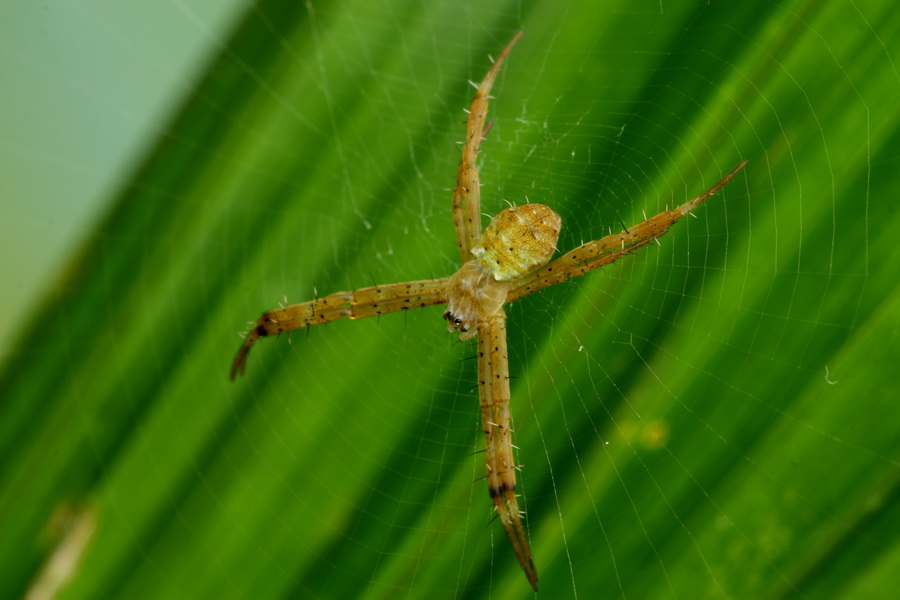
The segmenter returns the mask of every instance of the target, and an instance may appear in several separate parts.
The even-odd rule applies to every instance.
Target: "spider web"
[[[898,412],[892,372],[898,357],[898,251],[893,239],[897,118],[892,99],[900,89],[893,40],[900,18],[881,3],[673,4],[658,1],[634,3],[478,3],[257,3],[233,31],[175,2],[171,24],[202,32],[215,57],[200,77],[154,62],[189,97],[173,116],[154,125],[158,145],[133,172],[125,167],[119,197],[37,313],[15,313],[20,333],[0,380],[3,557],[2,591],[22,597],[50,556],[77,557],[66,597],[520,597],[530,590],[490,506],[484,476],[473,348],[444,332],[439,308],[324,326],[261,343],[249,360],[247,376],[231,385],[225,377],[244,322],[275,305],[369,285],[449,275],[458,265],[448,204],[471,86],[517,29],[526,30],[495,85],[491,127],[481,155],[482,209],[492,215],[509,202],[542,201],[563,216],[563,252],[700,194],[743,158],[752,162],[735,181],[654,245],[594,274],[540,292],[508,306],[512,407],[526,521],[543,594],[556,598],[884,597],[897,569]],[[114,50],[132,46],[100,17],[99,39]],[[59,155],[37,143],[5,153],[55,162]],[[87,104],[116,106],[118,96],[91,83]],[[42,229],[44,221],[4,207],[5,221]]]

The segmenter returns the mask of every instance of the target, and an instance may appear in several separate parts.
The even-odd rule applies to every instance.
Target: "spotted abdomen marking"
[[[526,204],[505,209],[496,215],[491,221],[479,243],[472,249],[471,253],[484,270],[497,281],[508,281],[522,276],[547,263],[555,251],[561,227],[561,218],[551,208],[541,204]]]

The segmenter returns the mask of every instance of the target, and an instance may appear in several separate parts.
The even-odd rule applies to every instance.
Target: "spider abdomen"
[[[526,274],[547,263],[555,251],[561,225],[561,218],[551,208],[541,204],[527,204],[508,208],[497,214],[491,221],[478,244],[470,251],[484,271],[497,281],[509,281]]]

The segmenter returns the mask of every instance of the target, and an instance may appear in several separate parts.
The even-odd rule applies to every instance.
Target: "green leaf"
[[[896,374],[900,329],[897,170],[900,79],[891,47],[900,19],[887,3],[615,3],[393,2],[298,3],[272,0],[254,5],[160,140],[26,329],[0,377],[0,596],[22,597],[54,556],[74,564],[62,598],[521,597],[530,590],[491,508],[484,481],[473,347],[445,333],[439,307],[375,319],[339,322],[261,343],[236,383],[226,377],[244,324],[275,305],[368,285],[449,275],[459,265],[448,205],[471,88],[517,29],[526,31],[494,86],[490,131],[481,153],[483,210],[491,215],[510,202],[541,201],[563,215],[562,251],[697,195],[744,158],[752,162],[732,184],[654,246],[594,274],[523,299],[508,308],[514,421],[526,522],[544,596],[555,598],[882,598],[896,590],[900,428]]]

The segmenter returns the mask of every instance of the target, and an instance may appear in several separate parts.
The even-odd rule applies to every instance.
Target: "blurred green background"
[[[0,359],[9,352],[8,339],[14,337],[74,248],[83,242],[114,195],[162,133],[173,109],[189,94],[210,59],[216,55],[234,20],[241,16],[248,0],[196,0],[187,5],[169,2],[128,5],[112,0],[86,0],[60,3],[9,2],[0,4],[0,69],[5,83],[0,99],[0,161],[3,165],[0,194],[5,200],[0,221],[0,251],[4,284],[0,289]]]
[[[0,376],[0,596],[82,598],[173,598],[522,597],[532,594],[499,525],[493,522],[484,482],[472,346],[444,333],[438,308],[322,327],[263,342],[250,359],[246,376],[231,384],[226,373],[245,323],[272,306],[358,286],[448,275],[457,265],[448,204],[471,87],[517,29],[526,31],[494,87],[493,126],[481,154],[484,212],[526,199],[547,203],[563,216],[562,251],[697,195],[745,157],[752,163],[730,186],[654,246],[601,271],[509,306],[513,407],[523,503],[542,592],[546,597],[697,598],[884,598],[896,590],[900,424],[897,383],[900,251],[895,243],[900,76],[894,47],[900,16],[888,3],[554,2],[269,2],[248,5],[230,21],[175,4],[161,26],[148,18],[142,34],[165,41],[167,28],[197,31],[207,44],[178,70],[160,53],[144,65],[175,80],[184,102],[157,112],[148,149],[126,158],[94,193],[116,188],[110,210],[93,209],[67,238],[85,237],[25,319],[17,317]],[[3,221],[40,233],[57,190],[15,185]],[[3,133],[4,153],[39,157],[47,180],[74,180],[87,162],[68,168],[50,151]],[[88,79],[68,91],[90,113],[114,116],[130,103]],[[94,8],[83,13],[104,25],[97,35],[127,54],[137,39]],[[33,240],[3,246],[4,267],[14,282]],[[24,28],[18,56],[60,26],[48,4],[46,28]],[[43,124],[56,112],[50,100],[33,108]],[[122,73],[108,74],[137,96],[145,95]],[[66,83],[64,67],[49,68]]]

